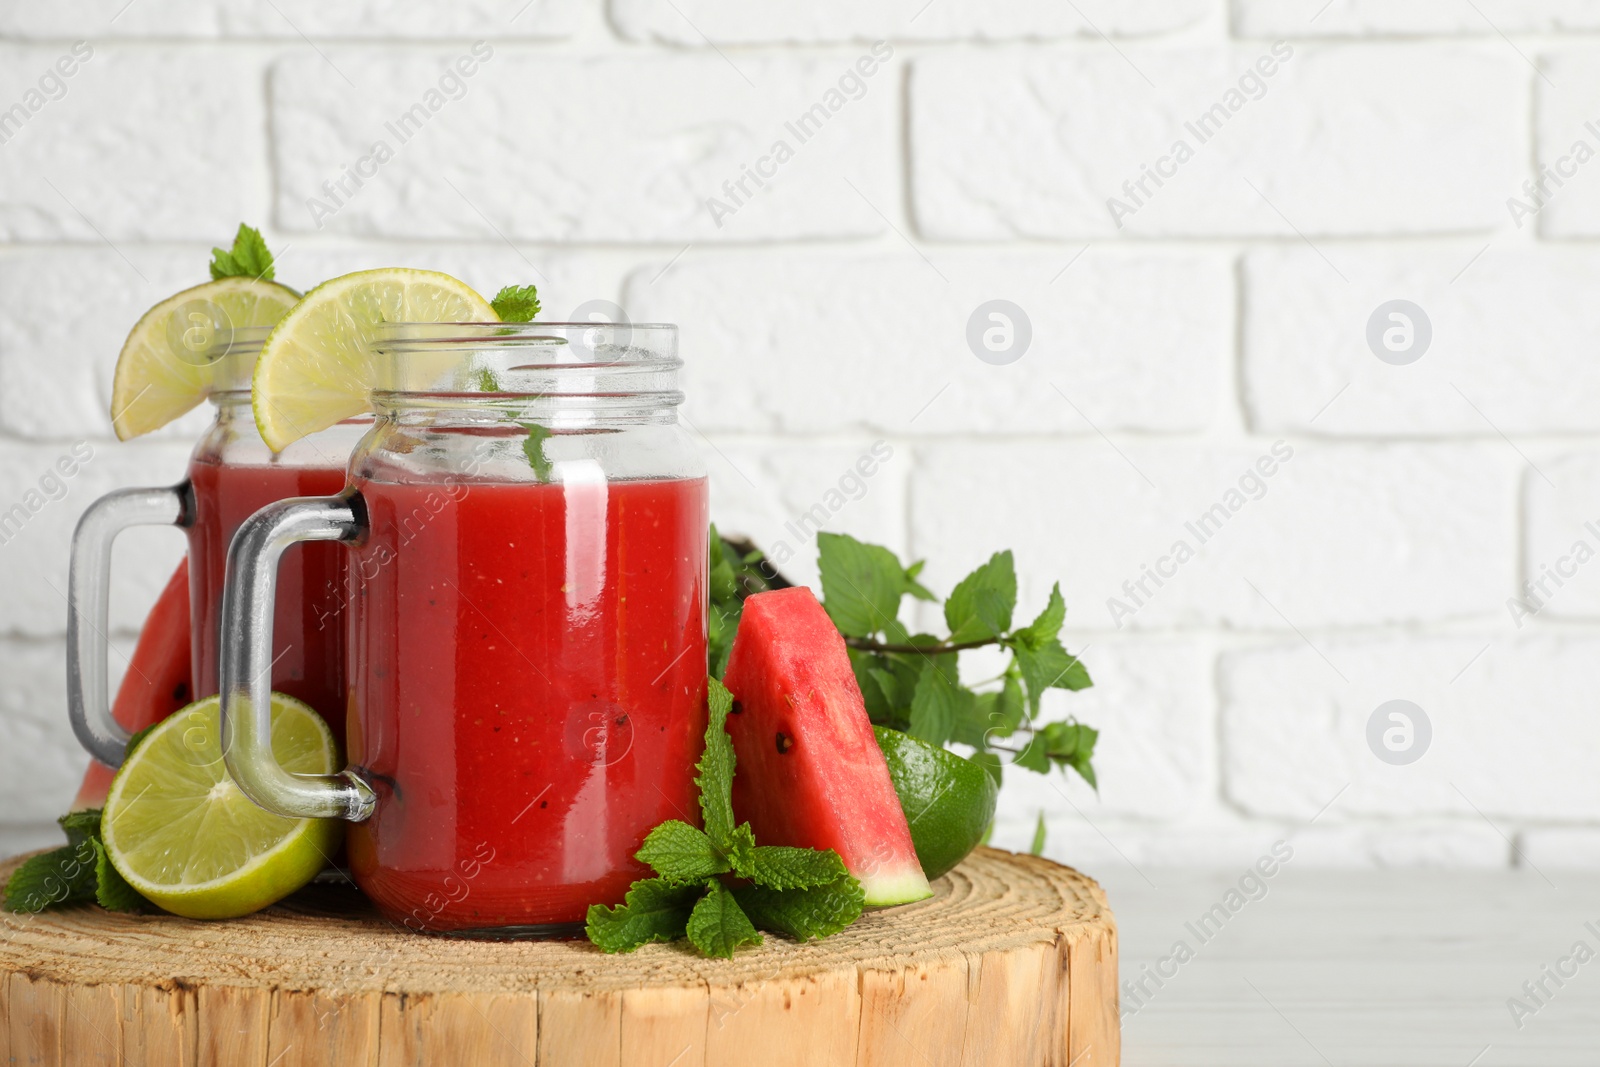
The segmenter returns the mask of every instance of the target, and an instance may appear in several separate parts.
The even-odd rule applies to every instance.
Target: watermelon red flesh
[[[191,669],[190,608],[187,566],[184,560],[172,576],[144,622],[127,671],[120,684],[112,710],[114,718],[130,732],[136,732],[162,720],[191,702]],[[102,807],[115,771],[92,759],[72,808],[77,809]]]
[[[732,798],[736,818],[750,822],[758,844],[833,849],[861,882],[869,905],[901,904],[931,896],[931,890],[917,859],[908,825],[877,742],[841,636],[809,588],[795,587],[756,594],[745,601],[724,681],[736,702],[726,724],[738,757]]]

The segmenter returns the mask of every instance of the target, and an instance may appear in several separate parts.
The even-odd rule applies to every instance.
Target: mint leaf
[[[1042,730],[1043,743],[1047,756],[1052,763],[1075,770],[1092,786],[1097,789],[1097,781],[1091,762],[1099,731],[1080,723],[1057,722],[1048,724]]]
[[[1087,756],[1079,756],[1068,762],[1068,766],[1072,767],[1097,793],[1098,789],[1097,778],[1092,764]]]
[[[747,872],[752,868],[757,847],[752,828],[747,821],[735,827],[724,850],[733,872],[740,877],[752,877]]]
[[[1041,735],[1035,734],[1030,737],[1027,745],[1016,756],[1014,761],[1015,765],[1041,774],[1049,772],[1050,765],[1045,743]]]
[[[736,761],[732,742],[725,729],[726,719],[733,705],[733,697],[720,681],[710,677],[707,682],[708,723],[702,759],[695,765],[699,775],[695,780],[700,792],[700,802],[705,832],[719,849],[727,850],[733,843],[734,819],[731,801],[731,790]]]
[[[82,838],[75,844],[32,857],[17,868],[8,880],[5,891],[5,905],[8,910],[20,913],[38,912],[53,905],[94,899],[96,886],[95,868],[99,851],[97,843],[91,838]]]
[[[947,642],[954,644],[996,637],[1010,629],[1017,595],[1017,586],[1012,553],[1008,550],[993,555],[990,560],[973,571],[954,588],[945,604],[944,615],[951,632]]]
[[[753,885],[735,890],[732,894],[757,927],[801,940],[826,937],[838,932],[852,924],[861,914],[864,896],[860,882],[847,875],[831,884],[814,888],[782,890]]]
[[[650,865],[662,879],[674,884],[697,882],[730,869],[729,863],[704,832],[682,821],[671,820],[660,824],[650,832],[635,858]]]
[[[492,369],[485,367],[478,369],[474,379],[478,392],[493,393],[502,391],[500,382]]]
[[[1017,631],[1013,636],[1016,640],[1031,647],[1037,647],[1050,639],[1058,636],[1064,622],[1066,610],[1058,582],[1053,587],[1046,607],[1028,626]]]
[[[1038,816],[1035,830],[1030,847],[1030,855],[1037,856],[1041,855],[1046,844],[1047,830],[1042,810]]]
[[[502,322],[519,323],[532,321],[539,313],[541,305],[534,284],[525,286],[504,286],[490,302],[491,306]]]
[[[527,460],[541,482],[550,482],[552,475],[552,464],[545,454],[544,447],[545,443],[552,435],[552,431],[540,424],[531,422],[518,423],[528,433],[522,447]]]
[[[143,911],[146,900],[128,884],[110,861],[101,837],[102,809],[81,809],[59,817],[58,822],[68,838],[69,848],[77,850],[86,844],[93,848],[93,883],[87,896],[96,900],[106,909],[116,911]],[[148,728],[133,736],[128,747],[130,753],[133,745],[143,740]]]
[[[142,744],[148,736],[161,723],[157,722],[132,734],[124,750],[124,762],[133,755],[138,746]]]
[[[939,747],[950,740],[958,720],[974,698],[973,694],[959,685],[955,654],[948,654],[928,658],[924,665],[911,700],[909,733]]]
[[[742,610],[739,575],[735,565],[738,556],[724,541],[713,523],[709,529],[708,614],[708,669],[711,676],[720,679],[724,675]]]
[[[694,907],[687,924],[687,937],[703,955],[730,959],[737,948],[747,944],[760,944],[763,939],[739,905],[732,894],[720,881],[712,880],[708,884],[706,893]]]
[[[916,583],[893,553],[883,546],[865,544],[843,534],[818,533],[819,569],[824,595],[824,607],[840,631],[847,636],[866,637],[884,630],[896,621],[902,596]]]
[[[101,907],[111,911],[124,912],[136,912],[145,910],[146,900],[122,876],[111,863],[108,852],[100,841],[95,839],[95,875],[96,879],[95,898]]]
[[[939,598],[916,580],[926,565],[926,561],[918,561],[905,569],[904,576],[906,584],[906,592],[918,599],[933,602],[937,602]]]
[[[274,279],[274,260],[262,236],[258,230],[241,223],[235,237],[231,251],[213,247],[210,273],[213,280],[219,280],[227,277],[244,276],[267,280]]]
[[[738,872],[760,885],[779,890],[821,887],[831,884],[849,875],[841,859],[835,851],[781,846],[757,846],[749,863]]]
[[[709,527],[709,595],[713,601],[731,601],[738,597],[738,580],[733,562],[729,557],[729,551],[726,547],[714,524]]]
[[[704,890],[699,885],[675,886],[661,878],[636,881],[628,891],[622,904],[613,908],[596,904],[589,907],[586,919],[586,930],[589,940],[608,953],[630,952],[647,943],[674,940],[684,935],[696,901]]]
[[[1032,648],[1019,642],[1012,645],[1016,663],[1026,687],[1031,714],[1037,715],[1044,690],[1051,687],[1073,690],[1087,688],[1093,685],[1087,670],[1078,658],[1068,654],[1057,638],[1053,637]]]
[[[81,809],[67,813],[56,820],[68,838],[68,846],[75,846],[86,840],[92,839],[98,841],[100,837],[101,809]]]

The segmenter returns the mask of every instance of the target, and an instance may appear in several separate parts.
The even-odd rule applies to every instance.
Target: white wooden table
[[[1131,982],[1159,964],[1171,978],[1146,978],[1142,1008],[1124,993],[1124,1067],[1271,1067],[1375,1065],[1386,1067],[1551,1067],[1600,1065],[1600,873],[1546,872],[1324,871],[1286,867],[1265,883],[1268,893],[1198,934],[1192,925],[1238,883],[1239,874],[1162,871],[1091,871],[1106,888],[1118,920],[1122,979]],[[1523,990],[1523,983],[1542,980],[1550,994],[1541,1006]],[[1516,1023],[1506,1001],[1514,996],[1534,1010]],[[1580,940],[1596,955],[1582,964],[1571,955]],[[1180,939],[1194,952],[1185,963],[1170,954]],[[1577,971],[1559,987],[1544,969]]]

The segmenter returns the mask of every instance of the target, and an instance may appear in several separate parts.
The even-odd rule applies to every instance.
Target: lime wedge
[[[276,452],[308,434],[371,410],[371,394],[377,383],[374,345],[380,325],[387,322],[499,322],[490,304],[466,284],[444,273],[398,268],[354,272],[328,281],[311,290],[272,331],[258,360],[253,385],[253,400],[256,423],[267,445]]]
[[[983,767],[945,749],[896,730],[875,725],[874,732],[888,764],[889,773],[908,823],[919,862],[930,882],[953,868],[980,843],[994,816],[999,785]]]
[[[161,427],[195,407],[211,390],[221,365],[215,356],[225,348],[231,328],[273,326],[286,315],[300,297],[297,292],[274,282],[248,277],[227,277],[177,293],[148,310],[133,328],[123,346],[114,373],[111,408],[114,430],[123,441]]]
[[[167,911],[190,918],[213,919],[243,916],[264,908],[309,882],[329,861],[342,834],[342,823],[331,819],[293,819],[269,813],[249,800],[226,773],[220,745],[219,698],[214,696],[183,708],[151,730],[125,761],[113,781],[102,812],[102,837],[112,863],[137,892]],[[308,705],[274,692],[272,699],[272,748],[280,764],[292,774],[330,774],[342,763],[335,741],[323,720]]]

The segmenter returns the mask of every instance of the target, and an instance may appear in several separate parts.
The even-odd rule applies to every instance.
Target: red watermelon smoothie
[[[235,531],[258,509],[289,497],[336,495],[346,484],[343,466],[242,465],[195,460],[188,471],[193,495],[194,521],[188,530],[193,678],[195,699],[218,693],[219,619],[228,549]],[[348,552],[337,543],[308,543],[291,547],[280,561],[274,618],[272,689],[300,699],[322,715],[341,743],[345,732],[345,637],[339,614]]]
[[[704,478],[607,482],[597,475],[548,483],[356,482],[371,531],[351,562],[351,708],[348,757],[380,795],[374,817],[348,828],[348,853],[355,880],[389,918],[419,931],[578,932],[589,904],[619,902],[632,881],[650,872],[631,857],[650,829],[665,819],[695,820],[694,765],[705,726],[707,485]]]

